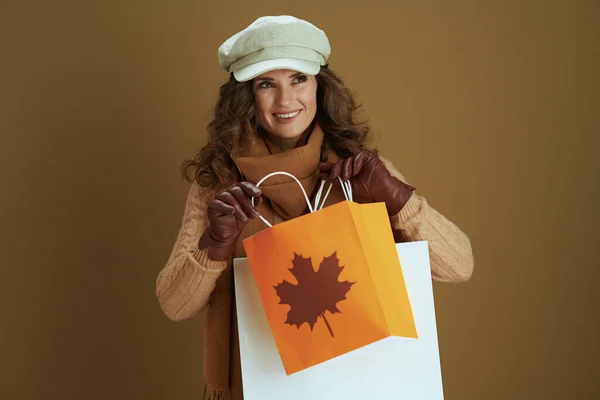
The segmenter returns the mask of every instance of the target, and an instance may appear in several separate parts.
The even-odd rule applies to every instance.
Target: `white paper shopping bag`
[[[428,247],[427,241],[395,244],[414,316],[418,338],[389,337],[291,375],[286,374],[269,326],[247,259],[234,259],[234,270],[242,375],[245,400],[277,400],[388,399],[443,399],[442,383]]]

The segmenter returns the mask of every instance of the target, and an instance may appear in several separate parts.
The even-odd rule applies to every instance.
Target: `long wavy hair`
[[[184,161],[181,166],[182,175],[188,182],[194,180],[203,187],[225,188],[233,183],[234,163],[230,155],[235,144],[241,145],[256,132],[257,125],[254,110],[254,96],[252,82],[238,82],[231,75],[229,81],[221,86],[219,97],[214,110],[214,117],[207,127],[208,133],[207,143],[196,155],[194,159]],[[354,96],[341,79],[325,65],[316,76],[317,84],[317,108],[316,117],[324,133],[324,145],[333,150],[339,157],[346,158],[357,154],[365,148],[370,138],[368,124],[364,121],[358,121],[357,114],[361,106],[356,104]]]

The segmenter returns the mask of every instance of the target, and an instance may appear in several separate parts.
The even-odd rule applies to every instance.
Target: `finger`
[[[257,197],[261,195],[262,191],[255,185],[249,182],[245,181],[244,182],[240,182],[237,186],[239,186],[244,192],[247,196],[252,197]]]
[[[248,216],[244,212],[235,197],[228,191],[225,191],[217,196],[217,198],[235,209],[235,215],[237,220],[246,223],[248,220]]]
[[[220,200],[215,198],[214,200],[209,203],[207,208],[207,213],[212,214],[216,216],[227,215],[232,215],[236,212],[234,208],[226,204]]]
[[[347,181],[353,176],[352,172],[353,172],[352,166],[354,157],[352,157],[345,160],[344,161],[342,165],[340,176],[342,180],[342,181],[346,182]]]
[[[318,166],[319,174],[320,179],[325,180],[327,180],[328,174],[328,173],[333,165],[332,163],[324,162],[320,162]]]
[[[241,185],[237,185],[230,189],[230,192],[235,198],[242,208],[245,214],[248,216],[255,218],[259,216],[259,214],[252,205],[249,197]],[[253,190],[253,194],[255,193]]]
[[[255,185],[249,182],[244,181],[239,184],[239,185],[246,194],[247,196],[256,198],[255,199],[255,206],[253,207],[257,208],[261,205],[263,200],[262,197],[262,191]]]
[[[254,208],[257,209],[261,206],[263,202],[263,198],[262,195],[260,196],[255,198],[255,203]],[[260,216],[260,212],[258,215]]]
[[[329,162],[320,162],[318,167],[320,171],[325,171],[323,172],[329,171],[334,164]]]
[[[331,182],[333,181],[339,177],[341,172],[343,160],[340,160],[332,166],[327,176],[327,177],[326,181]]]
[[[320,178],[326,181],[327,180],[327,176],[331,167],[332,164],[328,164],[323,163],[319,164],[319,178]]]
[[[364,151],[355,156],[353,162],[353,166],[354,174],[357,175],[361,170],[367,162],[370,157],[369,153],[365,151]]]

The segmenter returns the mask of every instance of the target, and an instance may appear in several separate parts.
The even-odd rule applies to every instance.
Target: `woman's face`
[[[253,86],[255,102],[255,111],[258,124],[263,128],[275,139],[294,139],[299,138],[312,122],[316,114],[317,104],[316,94],[317,90],[317,84],[315,76],[305,74],[290,70],[274,70],[263,74],[253,79]]]

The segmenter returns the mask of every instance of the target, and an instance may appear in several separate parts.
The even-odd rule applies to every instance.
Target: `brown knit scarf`
[[[324,134],[319,125],[315,124],[313,129],[305,144],[281,153],[271,154],[264,140],[256,135],[244,149],[237,149],[236,153],[232,156],[244,179],[251,182],[256,183],[271,172],[280,171],[290,173],[298,179],[309,196],[313,193],[318,180],[318,165],[320,160]],[[297,183],[290,177],[283,175],[275,175],[262,183],[260,187],[264,195],[269,201],[275,212],[285,220],[301,216],[309,209]]]
[[[300,181],[311,201],[319,184],[318,167],[320,160],[334,162],[339,159],[333,150],[323,150],[324,134],[320,126],[315,123],[310,135],[295,148],[281,153],[271,154],[265,140],[256,134],[242,147],[235,148],[231,155],[243,180],[256,183],[270,173],[277,171],[289,172]],[[205,372],[207,388],[204,399],[228,399],[228,391],[230,372],[229,365],[222,365],[236,355],[230,355],[230,350],[238,352],[237,337],[237,328],[234,297],[233,274],[229,267],[218,280],[207,315],[205,342]],[[283,221],[303,215],[309,211],[304,197],[296,181],[287,176],[277,175],[270,178],[260,185],[265,202],[257,209],[268,221],[274,223],[273,211]],[[237,243],[234,257],[245,257],[242,240],[268,227],[259,219],[252,219],[246,227]],[[339,185],[334,185],[327,199],[326,206],[345,200]]]

